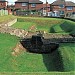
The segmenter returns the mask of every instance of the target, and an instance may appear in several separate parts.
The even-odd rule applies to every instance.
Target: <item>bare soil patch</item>
[[[15,56],[17,56],[23,52],[24,52],[28,51],[20,44],[22,43],[18,43],[13,49],[12,55]]]

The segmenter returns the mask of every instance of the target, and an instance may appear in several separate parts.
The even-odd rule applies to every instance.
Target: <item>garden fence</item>
[[[0,10],[0,16],[7,15],[8,15],[8,10]]]

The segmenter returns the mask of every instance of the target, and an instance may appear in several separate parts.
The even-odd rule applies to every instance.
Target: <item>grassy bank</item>
[[[2,75],[14,75],[12,74],[19,75],[27,75],[25,74],[30,75],[51,75],[49,74],[54,75],[73,75],[75,70],[75,43],[61,44],[60,45],[59,49],[50,54],[37,54],[25,52],[23,52],[16,57],[11,54],[14,48],[19,41],[19,38],[15,36],[12,36],[8,34],[1,34],[0,32],[0,72],[4,72],[2,73],[0,73]],[[17,28],[26,29],[24,30],[29,30],[30,28],[30,27],[34,26],[38,29],[36,30],[43,30],[47,32],[50,32],[51,28],[51,26],[54,30],[54,33],[61,33],[59,34],[65,33],[69,33],[73,31],[75,31],[75,23],[71,21],[59,19],[53,18],[33,18],[29,17],[23,18],[25,17],[20,17],[19,19],[18,17],[18,22],[13,25],[12,27]],[[12,16],[8,16],[8,21],[11,17],[12,19]],[[5,17],[6,18],[1,21],[2,22],[6,19],[7,19],[6,15]],[[12,73],[15,72],[17,73]],[[14,19],[14,16],[13,17]]]
[[[74,75],[75,73],[73,72],[40,72],[42,73],[38,72],[40,73],[36,72],[28,73],[24,72],[20,72],[10,73],[6,72],[8,73],[5,72],[4,73],[0,73],[0,75]]]
[[[32,17],[34,18],[28,17],[24,18],[22,17],[20,18],[18,18],[18,22],[13,25],[12,27],[17,28],[25,29],[26,30],[30,28],[31,26],[35,26],[36,30],[47,31],[45,32],[50,32],[51,25],[52,26],[55,24],[59,24],[63,21],[61,19],[51,18],[36,18]]]
[[[57,71],[61,72],[64,71],[62,72],[66,71],[64,72],[69,71],[75,71],[75,63],[74,65],[75,61],[74,63],[75,59],[74,55],[75,53],[75,45],[74,43],[72,44],[73,43],[69,44],[60,44],[60,45],[59,49],[50,54],[36,54],[25,52],[24,52],[20,54],[16,57],[11,54],[11,53],[18,42],[19,40],[17,37],[9,35],[10,34],[0,34],[0,72],[46,72]]]
[[[11,15],[8,15],[4,16],[0,16],[0,24],[3,23],[9,22],[10,21],[15,18],[17,18],[15,16]]]
[[[64,20],[63,22],[57,25],[58,24],[53,25],[51,28],[51,32],[54,33],[62,33],[60,34],[65,33],[75,33],[75,22],[67,20]]]
[[[32,26],[35,26],[34,30],[36,27],[36,30],[47,31],[45,32],[52,33],[75,33],[75,23],[71,21],[63,19],[51,18],[36,18],[32,17],[34,18],[28,17],[23,18],[25,17],[18,17],[18,22],[17,22],[11,27],[24,29],[28,31]]]

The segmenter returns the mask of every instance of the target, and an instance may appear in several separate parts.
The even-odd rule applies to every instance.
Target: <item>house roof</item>
[[[38,0],[29,0],[29,3],[44,3],[42,1]]]
[[[38,0],[18,0],[14,3],[20,3],[24,2],[31,3],[44,3],[42,1]]]
[[[75,6],[75,3],[71,1],[55,1],[51,4],[53,5],[57,5],[64,4],[66,6]]]
[[[18,0],[15,2],[28,2],[28,0]]]
[[[52,5],[56,5],[65,4],[65,1],[54,1],[52,4]]]
[[[71,1],[66,1],[66,6],[75,6],[75,3]]]
[[[50,7],[50,4],[45,5],[47,4],[43,4],[43,7]]]
[[[8,2],[5,0],[0,0],[0,2]]]

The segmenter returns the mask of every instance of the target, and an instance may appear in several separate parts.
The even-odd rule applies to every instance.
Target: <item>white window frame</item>
[[[36,7],[36,4],[31,4],[31,7]]]
[[[64,8],[65,7],[64,4],[61,4],[60,6],[59,4],[59,8]],[[61,5],[62,5],[64,7],[61,7]]]
[[[73,10],[73,7],[72,6],[68,6],[68,7],[66,7],[67,10]],[[70,7],[71,7],[71,9],[69,8]]]
[[[22,6],[27,6],[27,3],[22,3]]]

